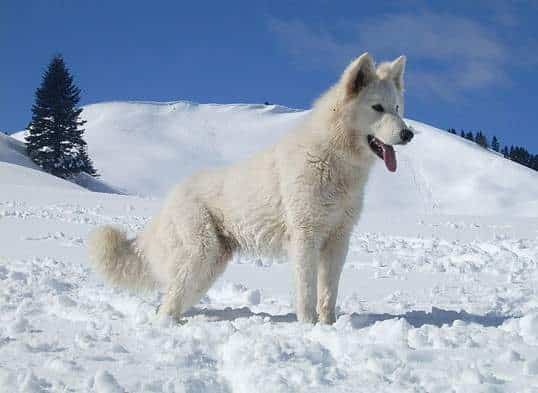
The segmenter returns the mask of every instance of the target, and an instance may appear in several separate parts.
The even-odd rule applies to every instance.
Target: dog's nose
[[[408,143],[412,139],[414,135],[412,131],[406,128],[404,128],[400,133],[400,137],[403,143]]]

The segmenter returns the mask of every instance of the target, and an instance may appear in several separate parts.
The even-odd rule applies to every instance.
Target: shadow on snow
[[[459,320],[469,323],[473,323],[481,325],[485,327],[496,327],[502,324],[506,320],[512,318],[512,316],[503,316],[491,313],[483,315],[471,314],[464,311],[451,311],[432,307],[431,312],[419,311],[410,311],[404,314],[392,314],[386,313],[380,314],[366,313],[362,314],[354,313],[350,315],[351,323],[354,328],[359,329],[370,326],[377,322],[386,320],[403,318],[411,325],[416,328],[426,325],[433,325],[439,327],[446,324],[451,325],[454,321]],[[204,316],[213,321],[232,320],[243,318],[257,317],[266,318],[272,322],[296,322],[297,320],[295,313],[276,315],[263,312],[256,313],[251,311],[248,307],[236,308],[228,308],[222,309],[207,309],[193,308],[184,314],[185,317]],[[339,314],[340,317],[345,314]]]

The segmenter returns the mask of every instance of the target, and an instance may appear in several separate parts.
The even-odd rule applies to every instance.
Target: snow
[[[0,133],[0,179],[2,179],[2,183],[7,185],[28,186],[32,185],[46,187],[73,189],[80,189],[77,185],[92,191],[108,193],[117,193],[119,192],[106,183],[90,176],[84,173],[80,173],[69,181],[58,178],[44,172],[35,164],[34,164],[26,154],[26,148],[23,142],[24,138],[24,132],[18,134],[17,138]]]
[[[235,105],[203,105],[183,103],[100,103],[85,108],[90,152],[107,183],[137,196],[91,192],[33,168],[12,138],[0,137],[0,392],[348,392],[538,392],[538,233],[536,173],[432,127],[409,121],[418,132],[412,144],[398,150],[399,168],[395,175],[378,165],[368,186],[366,211],[353,233],[338,303],[339,317],[333,326],[298,324],[294,314],[290,266],[282,261],[235,256],[226,273],[180,324],[156,318],[159,293],[135,293],[106,286],[89,268],[84,242],[89,231],[102,223],[120,225],[132,233],[138,231],[159,207],[166,188],[199,167],[222,164],[245,156],[275,140],[306,113],[275,106]]]

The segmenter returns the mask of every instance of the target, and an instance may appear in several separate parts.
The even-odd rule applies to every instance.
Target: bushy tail
[[[148,265],[134,247],[134,240],[129,240],[124,232],[112,226],[103,226],[93,231],[90,235],[88,241],[88,246],[90,261],[96,271],[106,279],[110,283],[116,286],[134,289],[152,288],[156,284]]]

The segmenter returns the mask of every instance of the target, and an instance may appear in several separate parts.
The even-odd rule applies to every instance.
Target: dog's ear
[[[344,88],[346,97],[351,97],[359,93],[360,90],[376,78],[375,67],[371,56],[366,52],[365,52],[349,64],[342,75],[341,82]]]
[[[405,69],[406,61],[406,57],[402,55],[396,59],[391,63],[391,75],[396,86],[401,93],[404,89],[404,81],[403,77]]]

